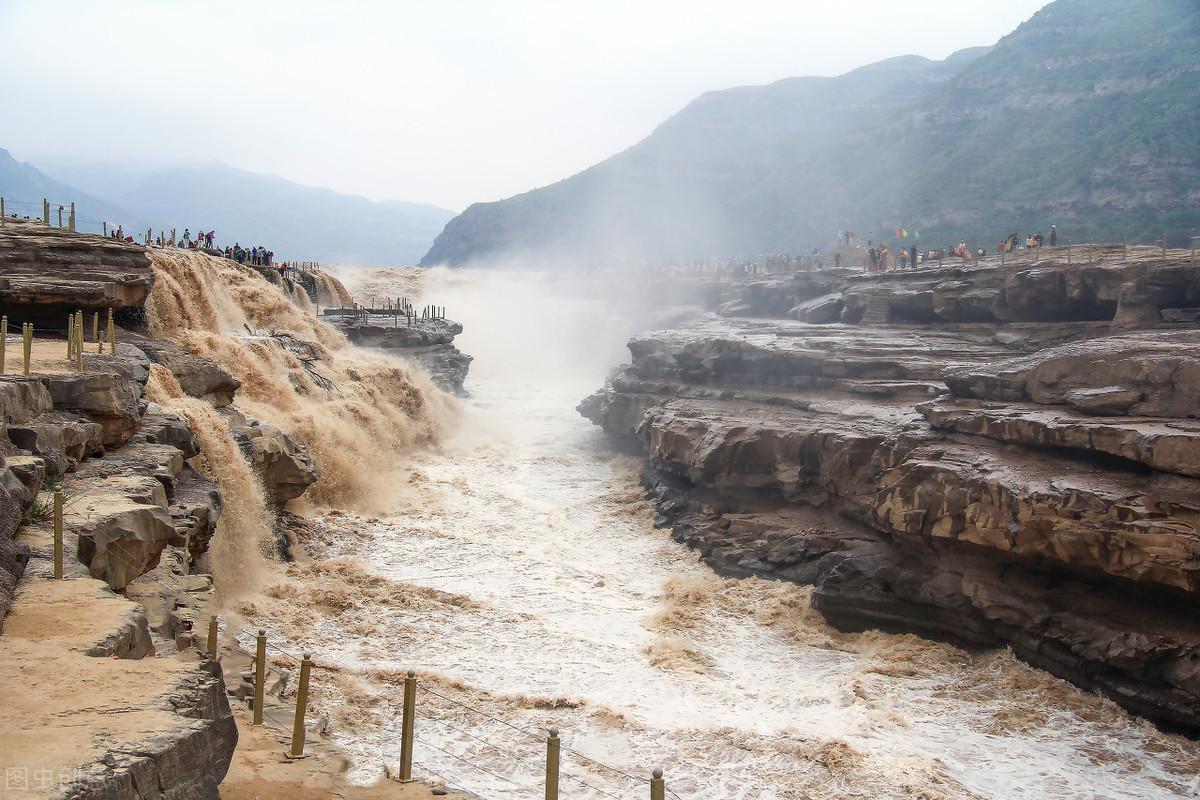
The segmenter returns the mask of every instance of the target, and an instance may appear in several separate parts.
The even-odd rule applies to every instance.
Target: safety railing
[[[487,793],[472,788],[470,780],[446,775],[449,770],[416,758],[417,746],[450,759],[464,771],[477,773],[521,792],[523,796],[543,795],[548,800],[560,800],[560,786],[565,782],[611,800],[621,800],[623,796],[590,781],[563,765],[565,753],[638,789],[654,800],[683,800],[666,786],[662,769],[656,768],[646,777],[638,777],[564,744],[557,728],[550,728],[544,734],[516,725],[485,710],[452,697],[421,680],[411,669],[405,675],[399,708],[401,719],[396,777],[401,783],[414,780],[414,768],[427,776],[443,781],[448,787],[484,799]],[[252,725],[264,724],[268,657],[273,651],[300,665],[289,753],[293,758],[305,755],[305,723],[314,664],[311,653],[297,654],[270,641],[266,630],[259,628],[255,635],[252,705]],[[543,778],[539,787],[436,743],[425,731],[446,737],[447,731],[475,742],[496,755],[504,764],[536,764]],[[442,703],[473,716],[485,724],[498,726],[516,739],[515,743],[503,745],[478,730],[474,732],[431,715],[422,716],[421,709],[429,703]],[[206,642],[206,654],[215,660],[219,655],[220,617],[210,617]]]

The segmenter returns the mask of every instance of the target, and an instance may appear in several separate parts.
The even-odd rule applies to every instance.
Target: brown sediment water
[[[307,496],[316,504],[371,510],[386,508],[391,501],[395,455],[436,440],[446,421],[454,418],[457,402],[434,386],[426,374],[393,357],[352,347],[341,333],[322,322],[249,267],[190,251],[152,250],[156,282],[147,306],[152,335],[174,341],[197,354],[210,357],[243,382],[235,403],[249,416],[275,424],[306,445],[318,471],[318,480]],[[341,285],[325,275],[326,287]]]
[[[475,358],[462,415],[436,448],[395,451],[396,504],[379,516],[340,510],[319,515],[307,543],[313,562],[295,567],[243,610],[248,616],[279,621],[288,640],[319,654],[315,706],[333,721],[334,736],[355,759],[354,775],[368,781],[399,757],[399,691],[406,670],[415,669],[431,692],[418,694],[417,761],[489,799],[540,796],[544,730],[554,724],[561,732],[571,797],[642,797],[650,769],[661,765],[676,796],[690,799],[908,798],[1069,799],[1192,797],[1200,762],[1200,744],[1157,730],[1106,701],[1022,664],[1005,650],[973,653],[913,636],[838,633],[809,607],[809,589],[785,583],[718,578],[653,523],[653,509],[638,487],[639,460],[612,452],[602,434],[574,411],[575,402],[601,384],[606,369],[620,360],[631,325],[594,293],[556,284],[554,276],[507,272],[367,273],[356,276],[367,291],[447,305],[467,328],[457,343]],[[471,705],[487,717],[449,702],[438,695]]]
[[[208,402],[186,396],[172,373],[164,367],[153,363],[147,389],[149,399],[184,416],[203,449],[196,465],[216,481],[221,492],[224,508],[208,557],[219,597],[225,602],[256,593],[276,568],[268,557],[271,551],[273,515],[266,501],[261,483],[242,455],[225,419]]]

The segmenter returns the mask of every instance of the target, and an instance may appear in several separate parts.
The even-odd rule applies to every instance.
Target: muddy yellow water
[[[298,564],[247,611],[277,621],[281,645],[317,652],[318,709],[355,761],[353,774],[365,780],[399,761],[400,687],[406,669],[420,674],[415,770],[488,798],[541,798],[545,730],[556,725],[563,743],[562,797],[649,797],[645,780],[656,766],[664,769],[670,795],[689,800],[800,798],[1191,798],[1200,764],[1200,746],[1161,732],[1105,701],[1023,665],[1004,651],[973,653],[907,636],[837,633],[808,608],[807,589],[782,583],[719,579],[652,522],[652,509],[638,485],[639,461],[617,453],[573,407],[618,362],[633,324],[588,291],[567,292],[538,274],[457,272],[427,275],[418,290],[467,326],[457,344],[476,357],[456,432],[435,446],[398,455],[387,513],[368,516],[352,509],[318,516],[310,563]],[[375,272],[360,276],[379,294],[412,295],[411,274]]]

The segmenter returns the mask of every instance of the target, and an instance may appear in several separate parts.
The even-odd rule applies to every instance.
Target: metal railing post
[[[69,230],[72,232],[76,232],[76,219],[75,202],[70,202],[69,223]]]
[[[263,725],[263,714],[266,655],[266,635],[264,629],[259,629],[257,636],[254,695],[253,704],[253,725]]]
[[[294,758],[302,757],[304,751],[305,737],[305,728],[304,723],[308,694],[308,688],[311,665],[311,656],[305,653],[301,662],[292,739],[290,755]]]
[[[5,369],[8,323],[6,314],[0,320],[0,374],[4,374]]]
[[[660,768],[654,768],[650,784],[650,796],[651,800],[665,800],[665,784],[663,776],[663,770]]]
[[[58,224],[57,227],[61,229],[63,226],[63,211],[64,209],[62,205],[59,205],[57,209],[57,220]]]
[[[404,689],[401,748],[399,778],[401,782],[407,782],[412,780],[412,768],[415,720],[416,680],[415,671],[409,670],[405,679]]]
[[[559,795],[560,745],[557,727],[551,727],[547,738],[545,792],[545,800],[558,800]]]
[[[53,575],[56,580],[61,580],[63,576],[63,497],[61,488],[55,488],[53,498]]]
[[[49,225],[50,223],[50,206],[48,200],[44,198],[43,203],[43,218],[44,224]]]

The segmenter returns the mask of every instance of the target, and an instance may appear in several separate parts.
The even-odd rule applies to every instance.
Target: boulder
[[[813,324],[824,324],[836,322],[840,316],[843,306],[843,301],[840,294],[827,294],[801,302],[791,308],[788,315],[802,322]]]
[[[172,519],[167,510],[166,492],[159,481],[151,477],[114,478],[103,481],[80,482],[65,504],[64,521],[78,536],[78,556],[94,578],[103,580],[115,591],[120,591],[132,580],[156,566],[163,550],[176,534]]]
[[[126,336],[144,352],[151,362],[165,367],[174,375],[182,390],[190,396],[206,400],[219,407],[226,406],[233,402],[234,396],[240,386],[240,381],[210,359],[192,353],[172,342],[131,335]]]
[[[42,375],[40,379],[52,398],[55,409],[79,412],[101,425],[103,444],[107,447],[119,447],[130,439],[137,430],[141,415],[144,383],[139,383],[115,372],[85,372]]]
[[[65,412],[48,412],[23,423],[8,425],[8,436],[15,446],[44,460],[50,474],[61,474],[76,468],[84,458],[104,452],[103,427],[99,424],[76,414]]]
[[[316,470],[305,448],[291,437],[273,425],[247,417],[232,407],[228,407],[222,412],[229,422],[231,432],[262,482],[267,495],[278,504],[282,504],[303,494],[317,479]]]

